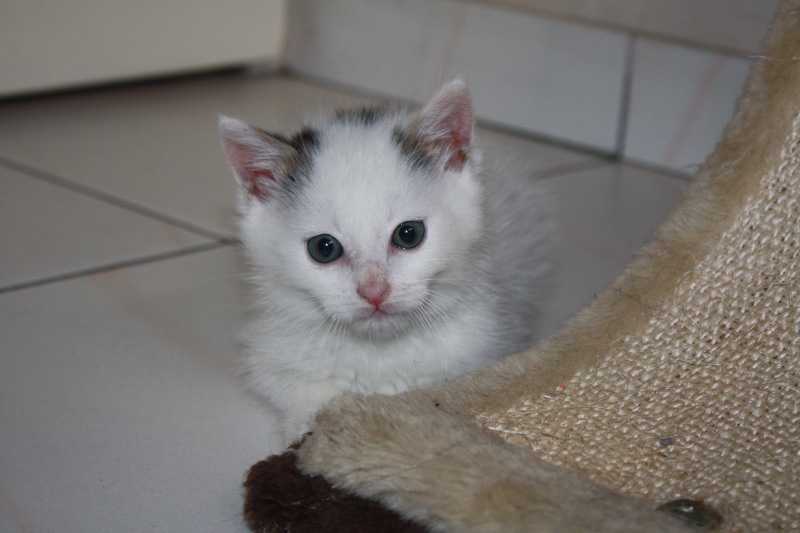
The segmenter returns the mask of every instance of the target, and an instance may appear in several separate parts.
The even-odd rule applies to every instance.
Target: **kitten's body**
[[[530,345],[537,285],[544,268],[543,253],[544,227],[539,191],[529,182],[479,172],[477,152],[471,147],[473,120],[469,97],[461,81],[446,86],[418,115],[383,109],[341,113],[289,139],[253,129],[234,119],[222,119],[221,128],[226,150],[242,186],[240,233],[253,275],[256,311],[246,331],[245,375],[251,388],[269,401],[284,416],[286,443],[306,432],[311,417],[326,401],[343,392],[392,394],[457,377]]]

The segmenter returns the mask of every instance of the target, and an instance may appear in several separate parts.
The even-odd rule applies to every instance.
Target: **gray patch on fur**
[[[303,184],[313,164],[313,159],[319,148],[321,135],[319,131],[309,127],[305,127],[291,137],[270,133],[258,128],[253,128],[257,133],[268,139],[276,140],[287,147],[284,165],[280,173],[288,190],[294,192]]]
[[[401,154],[412,170],[419,171],[425,171],[434,166],[435,158],[423,140],[420,136],[409,132],[397,126],[392,133],[392,139],[399,149]]]
[[[342,109],[335,112],[334,120],[345,123],[367,126],[372,126],[387,116],[389,108],[385,105],[379,106],[368,106],[352,109]]]
[[[294,182],[298,182],[298,178],[307,174],[312,165],[313,159],[319,147],[320,141],[320,133],[314,129],[307,127],[296,134],[289,140],[289,144],[295,149],[296,153],[287,177]]]

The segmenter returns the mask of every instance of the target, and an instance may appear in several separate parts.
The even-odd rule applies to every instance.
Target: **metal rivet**
[[[679,499],[660,505],[657,510],[664,511],[669,513],[688,524],[691,528],[702,530],[711,530],[716,529],[723,523],[723,517],[714,509],[701,501],[685,499]]]

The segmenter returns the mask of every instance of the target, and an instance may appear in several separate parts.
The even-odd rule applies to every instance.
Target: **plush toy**
[[[261,532],[322,533],[327,531],[341,533],[381,532],[386,533],[421,533],[425,531],[423,527],[400,517],[377,502],[368,500],[336,490],[321,477],[304,475],[297,468],[294,450],[288,450],[282,454],[271,457],[254,465],[250,471],[244,485],[246,493],[244,508],[245,519],[251,530]]]
[[[756,61],[735,114],[716,149],[688,188],[683,202],[617,280],[551,338],[531,350],[447,385],[392,397],[342,397],[320,413],[313,431],[298,448],[254,466],[246,484],[245,514],[253,531],[342,531],[585,532],[683,531],[691,527],[729,531],[800,531],[800,225],[800,0],[786,0],[781,6],[762,56]]]

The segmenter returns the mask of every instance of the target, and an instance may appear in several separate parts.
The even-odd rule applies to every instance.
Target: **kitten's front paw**
[[[378,472],[385,468],[394,469],[401,463],[416,464],[420,459],[420,446],[436,439],[441,426],[448,417],[443,420],[439,416],[447,416],[434,406],[421,399],[413,399],[407,395],[397,396],[357,396],[345,395],[333,401],[328,407],[317,414],[311,435],[304,442],[298,453],[302,469],[310,473],[319,473],[321,468],[344,475],[348,474],[351,469]],[[387,457],[387,452],[393,455],[389,465],[381,463]],[[425,415],[434,415],[433,419]]]

